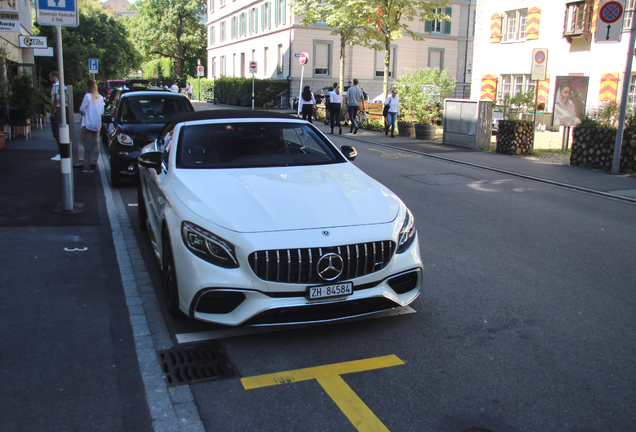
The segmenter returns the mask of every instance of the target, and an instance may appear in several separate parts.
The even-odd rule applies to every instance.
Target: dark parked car
[[[119,186],[124,182],[136,181],[138,173],[137,159],[141,148],[155,140],[168,120],[177,115],[193,112],[194,108],[186,96],[181,94],[162,91],[129,91],[120,94],[112,111],[103,115],[103,122],[113,126],[113,132],[109,137],[109,152],[111,171],[111,181],[113,186]]]

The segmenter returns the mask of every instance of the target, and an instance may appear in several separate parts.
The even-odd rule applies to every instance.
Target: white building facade
[[[34,64],[33,48],[19,48],[19,35],[28,36],[32,35],[32,26],[31,3],[27,0],[0,0],[0,12],[8,13],[6,18],[3,16],[3,20],[13,21],[13,14],[17,13],[19,16],[19,26],[17,26],[11,31],[0,31],[0,43],[6,52],[7,60],[16,64]]]
[[[208,52],[206,73],[209,80],[221,76],[250,77],[249,64],[254,60],[257,64],[256,78],[285,79],[289,81],[292,97],[300,88],[301,71],[303,74],[303,85],[309,85],[313,91],[340,81],[340,38],[330,34],[332,29],[325,25],[300,26],[301,17],[293,15],[290,0],[208,0]],[[418,42],[407,36],[393,42],[390,70],[390,81],[403,75],[406,69],[417,69],[427,67],[437,67],[448,70],[458,83],[454,97],[469,97],[470,93],[475,10],[476,0],[457,0],[443,11],[452,17],[452,22],[436,21],[410,23],[410,28],[426,39]],[[346,46],[345,85],[351,85],[354,78],[358,78],[361,87],[372,97],[382,92],[384,68],[384,53],[359,46]],[[303,70],[298,57],[303,52],[309,53],[309,59]]]
[[[505,94],[513,95],[521,91],[534,91],[536,83],[530,79],[534,48],[548,49],[546,80],[538,82],[539,109],[552,112],[556,93],[561,85],[566,82],[574,83],[573,96],[578,95],[582,109],[595,109],[602,101],[615,101],[619,99],[623,81],[627,79],[630,86],[629,105],[634,105],[636,76],[633,71],[628,77],[624,76],[634,5],[634,0],[625,0],[624,19],[620,32],[621,42],[606,42],[605,37],[608,24],[598,19],[601,0],[477,0],[475,50],[471,100],[501,100]],[[603,33],[598,42],[595,37],[598,28]]]

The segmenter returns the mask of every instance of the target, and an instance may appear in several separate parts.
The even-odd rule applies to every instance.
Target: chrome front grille
[[[332,282],[344,281],[376,272],[387,266],[395,251],[395,243],[391,241],[372,242],[332,247],[270,250],[259,251],[251,253],[248,258],[251,268],[260,279],[267,281],[283,283],[301,283],[305,284],[318,283],[327,283],[317,274],[317,263],[322,256],[328,253],[336,253],[342,257],[344,266],[341,276]]]

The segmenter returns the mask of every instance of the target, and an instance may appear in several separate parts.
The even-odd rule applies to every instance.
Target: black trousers
[[[303,103],[301,113],[302,111],[302,116],[303,120],[307,120],[312,123],[313,123],[313,105],[311,104],[304,104]]]
[[[58,108],[55,113],[56,114],[51,113],[50,120],[52,132],[58,146],[58,151],[60,151],[59,125],[60,123],[61,116],[61,112],[59,108]]]
[[[340,113],[341,107],[340,103],[330,103],[330,125],[332,130],[333,130],[335,126],[341,127],[340,120]]]

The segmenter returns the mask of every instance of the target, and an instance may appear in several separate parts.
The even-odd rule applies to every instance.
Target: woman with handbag
[[[342,95],[341,95],[338,83],[334,83],[333,89],[330,93],[330,120],[331,130],[330,134],[332,134],[337,121],[339,129],[339,135],[343,134],[340,122],[340,112],[343,99]]]
[[[384,111],[386,111],[386,116],[387,120],[385,128],[385,136],[388,135],[389,128],[391,128],[391,137],[394,138],[395,123],[399,114],[399,99],[397,95],[397,90],[394,89],[389,97],[385,100],[384,105]]]

